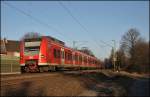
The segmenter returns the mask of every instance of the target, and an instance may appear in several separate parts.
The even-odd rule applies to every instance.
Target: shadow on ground
[[[32,82],[28,81],[24,81],[26,82],[22,82],[19,86],[19,88],[15,86],[15,89],[14,87],[10,87],[6,89],[6,91],[4,95],[7,96],[15,96],[13,97],[18,96],[29,96],[30,95],[29,92],[30,94],[33,90],[31,92],[31,88]],[[33,91],[38,93],[35,94],[39,96],[42,95],[43,91],[43,90],[42,88],[41,90],[40,86],[38,91]]]
[[[84,83],[84,87],[88,89],[89,90],[95,91],[97,94],[97,96],[148,96],[150,95],[149,90],[149,78],[133,78],[126,75],[117,75],[112,77],[108,76],[107,77],[104,73],[100,72],[94,73],[96,72],[85,72],[87,73],[77,74],[67,74],[70,76],[76,76],[81,77],[80,81]],[[87,96],[89,95],[84,95]]]

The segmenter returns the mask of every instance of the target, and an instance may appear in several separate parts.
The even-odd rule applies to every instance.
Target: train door
[[[64,61],[65,57],[64,54],[64,48],[61,48],[61,64],[64,65]]]
[[[72,55],[73,65],[75,65],[75,52],[73,50]]]

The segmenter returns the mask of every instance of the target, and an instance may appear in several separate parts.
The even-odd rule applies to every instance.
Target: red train
[[[59,68],[95,68],[99,68],[101,67],[100,60],[99,60],[95,57],[91,56],[77,50],[65,46],[65,43],[59,40],[49,36],[43,36],[39,38],[31,38],[23,39],[20,43],[20,59],[21,71],[24,72],[40,72],[52,70],[55,70]]]

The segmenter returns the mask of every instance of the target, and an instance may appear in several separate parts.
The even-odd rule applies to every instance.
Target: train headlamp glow
[[[41,54],[41,58],[44,58],[46,56],[42,55]]]
[[[21,59],[23,59],[22,55],[20,58]]]

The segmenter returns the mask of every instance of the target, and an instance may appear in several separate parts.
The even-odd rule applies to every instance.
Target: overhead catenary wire
[[[101,45],[94,39],[97,39],[90,34],[90,33],[82,23],[81,25],[81,23],[72,13],[61,1],[58,1],[58,2],[67,12],[76,22],[80,25],[83,30],[91,36],[90,38],[94,41],[95,44],[96,42],[96,45],[100,46],[101,49]],[[103,41],[99,41],[102,43],[110,47],[111,46],[112,48],[112,46],[108,44]]]
[[[102,43],[110,47],[114,47],[113,46],[107,43],[102,40],[100,40]]]
[[[32,6],[32,2],[28,2],[27,12],[31,14],[29,15],[32,15],[32,9],[30,7]],[[33,24],[32,25],[30,25],[32,33],[33,32],[35,32],[34,27],[33,25],[34,25],[33,21],[31,20],[30,19],[29,24]],[[37,30],[37,27],[36,28]]]
[[[63,35],[59,30],[48,24],[39,19],[24,11],[16,7],[9,3],[5,2],[4,3],[4,4],[11,8],[12,8],[21,13],[33,20],[42,25],[50,29],[55,31],[60,34],[60,35],[64,37],[65,36],[66,36],[67,35]],[[67,37],[67,38],[68,38],[69,37]],[[66,37],[65,37],[65,38],[66,38]]]
[[[89,32],[83,24],[81,24],[81,23],[71,12],[63,3],[59,1],[59,3],[68,13],[81,27],[86,33],[91,34]],[[101,49],[101,45],[95,40],[96,38],[91,35],[90,34],[91,37],[90,38],[96,42],[93,42],[97,44],[95,45],[98,45]],[[101,40],[99,41],[104,44],[105,44],[105,45],[110,47],[113,48],[114,48],[112,45],[108,44],[105,42]]]
[[[52,26],[35,17],[28,13],[20,9],[9,3],[5,2],[3,3],[8,6],[9,6],[9,7],[14,9],[19,12],[25,15],[26,16],[27,16],[31,19],[44,26],[59,33],[60,35],[64,37],[63,33],[60,33],[60,31]],[[71,12],[71,11],[60,2],[59,2],[63,7],[63,8],[67,10],[67,11],[76,22],[81,26],[83,30],[89,34],[91,34],[89,32],[83,24],[81,24],[81,23]],[[93,42],[97,44],[95,45],[102,46],[98,43],[97,42],[93,36],[92,35],[90,36],[94,39],[91,39],[95,41],[96,42]]]

